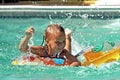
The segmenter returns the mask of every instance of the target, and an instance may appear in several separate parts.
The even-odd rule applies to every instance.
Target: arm
[[[72,63],[71,62],[70,66],[80,66],[81,64],[77,59],[75,56],[71,55],[69,55],[68,57],[69,61],[70,59]]]
[[[71,62],[70,66],[80,66],[81,64],[77,59],[76,57],[71,54],[71,30],[67,29],[65,30],[66,40],[66,44],[65,49],[68,51],[65,53],[66,59],[67,57],[67,60]]]
[[[66,42],[65,48],[71,55],[71,30],[67,29],[65,30]]]
[[[76,57],[70,54],[66,53],[66,56],[67,60],[71,62],[70,66],[80,66],[81,64],[77,59]]]
[[[25,31],[26,35],[25,36],[21,41],[19,45],[19,50],[22,52],[27,52],[28,50],[28,42],[30,38],[32,35],[33,32],[34,34],[34,29],[35,28],[31,27],[29,28]]]

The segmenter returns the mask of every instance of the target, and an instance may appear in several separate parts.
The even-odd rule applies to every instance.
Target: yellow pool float
[[[120,47],[113,49],[106,52],[98,51],[100,52],[93,52],[92,50],[87,52],[83,54],[86,60],[80,64],[82,64],[82,66],[90,66],[88,65],[93,64],[97,67],[101,64],[110,62],[114,61],[118,61],[118,60],[120,57]]]

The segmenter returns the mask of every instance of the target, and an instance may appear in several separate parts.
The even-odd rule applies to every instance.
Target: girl
[[[30,48],[31,52],[32,53],[37,55],[38,57],[38,59],[49,58],[47,57],[52,58],[60,58],[65,60],[67,65],[74,66],[79,66],[80,64],[80,63],[76,58],[75,56],[71,55],[71,31],[67,30],[65,34],[64,28],[57,24],[52,24],[50,25],[49,25],[45,31],[44,37],[45,39],[45,46],[33,46]],[[21,52],[25,52],[25,53],[29,52],[29,49],[28,42],[30,38],[34,32],[34,28],[32,27],[31,27],[26,30],[26,34],[22,41],[20,43],[19,48]]]

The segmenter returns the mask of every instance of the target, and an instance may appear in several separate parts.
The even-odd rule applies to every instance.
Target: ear
[[[49,41],[48,40],[48,39],[45,40],[46,42],[47,45]]]

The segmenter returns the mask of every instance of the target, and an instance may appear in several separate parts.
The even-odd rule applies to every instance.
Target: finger
[[[65,30],[65,34],[71,34],[71,30],[67,28]]]
[[[31,26],[29,29],[30,32],[34,33],[34,28]]]
[[[34,33],[35,31],[33,27],[31,27],[32,32]]]

